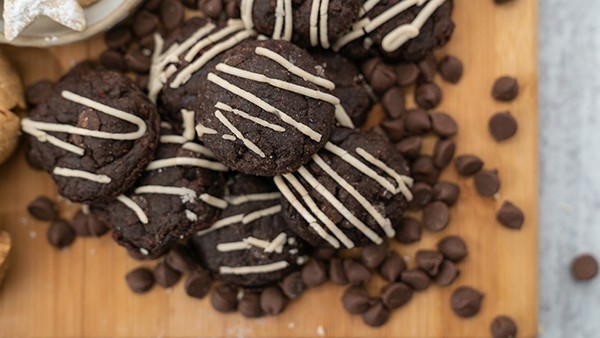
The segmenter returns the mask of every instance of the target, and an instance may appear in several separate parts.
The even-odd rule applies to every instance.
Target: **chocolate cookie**
[[[254,29],[260,33],[274,39],[281,39],[292,42],[305,48],[318,47],[329,49],[332,43],[349,30],[357,19],[361,8],[362,0],[271,0],[267,1],[251,0],[237,0],[240,5],[241,17],[247,29]]]
[[[389,142],[380,135],[342,128],[337,128],[323,150],[313,157],[310,163],[303,166],[295,173],[275,177],[275,181],[283,196],[282,200],[283,214],[291,229],[310,244],[316,246],[330,245],[336,248],[343,247],[350,248],[374,243],[379,244],[383,242],[383,237],[393,237],[395,234],[393,225],[401,221],[403,211],[412,197],[410,190],[413,181],[409,176],[408,164]]]
[[[206,228],[216,220],[221,210],[228,205],[222,198],[224,193],[224,180],[221,172],[228,170],[222,164],[215,162],[210,151],[203,146],[178,135],[162,135],[156,159],[147,166],[146,171],[127,195],[121,195],[109,204],[94,204],[91,209],[112,228],[114,239],[121,245],[131,251],[138,251],[150,258],[155,258],[166,252],[177,241],[190,236],[195,232]]]
[[[215,154],[220,161],[231,168],[249,175],[272,176],[293,171],[306,162],[327,142],[336,118],[342,123],[353,124],[338,99],[329,92],[335,87],[334,83],[317,75],[317,64],[307,52],[288,42],[281,40],[248,41],[231,50],[223,56],[222,62],[216,65],[208,76],[209,83],[205,92],[202,112],[197,115],[197,130],[202,140]]]
[[[338,39],[333,45],[332,49],[337,52],[339,51],[352,58],[362,59],[372,56],[382,56],[393,61],[417,61],[422,59],[435,48],[441,47],[449,41],[454,29],[454,24],[451,19],[453,0],[382,0],[378,1],[365,1],[361,12],[361,16],[357,23],[353,25],[352,29]]]
[[[263,286],[278,281],[304,263],[304,243],[292,235],[281,215],[280,195],[269,179],[252,176],[239,175],[230,183],[230,194],[227,198],[230,206],[223,211],[219,220],[208,229],[198,232],[192,239],[192,245],[205,266],[216,276],[223,281],[247,287]]]
[[[332,92],[340,100],[342,105],[356,127],[362,126],[366,121],[373,104],[373,101],[367,89],[368,84],[357,65],[342,55],[326,51],[316,52],[311,54],[318,64],[322,67],[324,74],[327,78],[331,79],[335,86]]]
[[[128,190],[153,158],[158,141],[159,129],[159,118],[156,108],[136,86],[122,74],[110,71],[97,70],[87,67],[76,67],[74,71],[66,75],[53,89],[53,94],[36,106],[22,122],[22,131],[30,135],[31,144],[28,157],[35,165],[51,173],[58,186],[60,194],[75,202],[92,202],[109,200]]]

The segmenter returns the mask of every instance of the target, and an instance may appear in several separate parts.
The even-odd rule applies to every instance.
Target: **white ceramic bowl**
[[[82,40],[104,31],[108,29],[129,15],[143,0],[99,0],[95,3],[85,8],[84,8],[87,24],[86,30],[79,32],[71,30],[45,17],[40,17],[30,26],[23,31],[17,38],[12,41],[7,41],[4,36],[4,22],[1,15],[3,8],[3,1],[0,1],[0,43],[6,43],[17,46],[46,47],[67,44]]]

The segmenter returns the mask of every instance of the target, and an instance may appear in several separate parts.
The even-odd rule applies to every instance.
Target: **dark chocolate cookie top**
[[[88,66],[76,67],[56,84],[51,95],[36,106],[22,122],[22,131],[30,136],[31,144],[28,157],[35,165],[51,173],[58,186],[60,194],[74,202],[90,202],[110,200],[128,190],[152,159],[158,142],[159,128],[159,118],[156,108],[136,86],[122,74],[104,70],[96,70]]]
[[[257,287],[277,282],[304,263],[305,245],[290,233],[287,225],[281,216],[280,195],[270,179],[253,176],[237,175],[230,184],[230,194],[227,198],[230,206],[223,211],[219,220],[208,229],[198,232],[192,239],[192,245],[205,267],[223,281],[247,287]]]
[[[336,248],[361,246],[373,243],[377,244],[382,243],[384,236],[393,237],[395,233],[392,225],[400,221],[408,200],[413,199],[409,188],[412,184],[407,163],[388,141],[376,134],[343,128],[336,128],[333,133],[331,139],[321,151],[295,173],[275,177],[275,182],[283,195],[282,204],[284,217],[296,234],[313,246],[332,246]]]
[[[200,137],[221,162],[233,169],[251,175],[272,176],[293,171],[306,162],[327,142],[336,118],[342,122],[353,124],[338,99],[329,92],[335,88],[335,84],[317,73],[318,65],[307,52],[289,42],[281,40],[248,41],[229,51],[208,75],[208,84],[204,93],[203,110],[197,114],[197,130]]]

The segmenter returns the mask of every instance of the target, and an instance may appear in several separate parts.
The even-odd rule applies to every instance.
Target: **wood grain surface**
[[[0,168],[0,229],[8,230],[13,238],[13,251],[10,258],[11,268],[0,291],[0,336],[43,337],[315,337],[321,325],[327,337],[489,337],[489,323],[497,314],[507,314],[515,319],[519,327],[519,337],[533,337],[537,334],[538,288],[538,236],[537,17],[537,1],[529,0],[498,6],[487,0],[456,0],[455,20],[457,28],[451,43],[439,54],[452,53],[465,61],[465,76],[458,85],[450,85],[438,80],[444,91],[444,99],[440,109],[453,115],[459,123],[458,153],[474,153],[484,158],[487,168],[498,168],[502,182],[499,200],[478,197],[471,179],[458,178],[453,167],[445,171],[442,177],[460,182],[462,192],[458,205],[452,209],[452,224],[442,233],[424,233],[424,238],[419,244],[397,247],[401,254],[411,256],[417,248],[433,248],[437,240],[448,234],[459,234],[466,239],[471,255],[460,265],[461,275],[453,286],[442,288],[435,286],[424,292],[416,293],[409,305],[393,313],[387,325],[378,329],[367,328],[360,317],[345,314],[339,299],[344,288],[329,285],[312,290],[290,305],[282,316],[248,321],[238,314],[223,315],[212,310],[208,300],[193,300],[184,294],[181,282],[168,291],[157,287],[144,296],[131,294],[124,281],[125,273],[140,264],[131,258],[107,236],[100,239],[78,239],[69,249],[58,251],[51,248],[45,238],[47,224],[30,219],[25,206],[41,193],[57,198],[56,190],[48,174],[30,169],[25,163],[23,151]],[[26,84],[45,78],[55,79],[79,61],[96,57],[103,48],[101,37],[85,43],[46,50],[5,48],[22,75]],[[460,319],[450,311],[449,300],[452,290],[461,285],[473,286],[485,293],[482,311],[472,319]],[[495,143],[487,131],[487,121],[495,111],[510,110],[519,122],[519,131],[515,137],[501,144]],[[494,102],[489,95],[494,78],[506,74],[517,76],[521,84],[521,94],[515,102],[508,104]],[[504,199],[509,199],[524,209],[527,218],[521,231],[507,230],[496,223],[493,215]],[[65,217],[69,217],[76,207],[62,202],[61,207]],[[373,288],[374,295],[381,283],[375,282]]]

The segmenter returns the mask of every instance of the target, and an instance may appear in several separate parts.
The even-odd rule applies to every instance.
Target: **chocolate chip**
[[[375,305],[371,306],[363,315],[363,322],[367,325],[373,327],[380,327],[388,321],[390,313],[388,309],[387,310],[381,302],[382,301],[378,301]]]
[[[321,261],[313,259],[304,265],[301,272],[302,276],[302,280],[307,287],[315,287],[321,285],[327,281],[327,273],[325,265]]]
[[[258,294],[253,292],[246,291],[238,303],[238,311],[244,316],[248,318],[256,318],[264,316],[263,312],[260,305],[260,299]]]
[[[381,127],[385,132],[390,141],[395,142],[401,140],[406,134],[404,120],[402,119],[396,119],[394,120],[386,120],[380,124]]]
[[[508,139],[515,135],[517,131],[518,127],[516,119],[512,116],[510,112],[499,112],[492,116],[490,120],[489,119],[488,129],[491,134],[496,141],[503,141]]]
[[[370,271],[363,265],[351,259],[345,259],[343,262],[343,266],[347,277],[349,282],[353,285],[366,285],[370,280],[372,275]]]
[[[416,254],[415,259],[416,265],[422,270],[432,277],[437,275],[439,271],[440,266],[444,258],[442,254],[436,251],[432,250],[419,250]]]
[[[345,271],[342,263],[342,259],[338,258],[334,258],[329,261],[329,277],[331,281],[335,284],[340,285],[347,285],[349,282]]]
[[[123,55],[121,52],[114,50],[106,50],[100,55],[99,60],[102,65],[107,68],[113,70],[117,70],[121,71],[125,70],[127,66]]]
[[[125,279],[127,284],[131,291],[138,293],[144,293],[150,290],[154,286],[155,282],[154,276],[152,272],[148,268],[140,267],[133,270],[126,274]]]
[[[420,223],[416,219],[409,217],[403,217],[402,221],[399,225],[394,228],[396,233],[395,238],[398,242],[405,244],[409,244],[414,243],[420,240],[422,231]]]
[[[143,4],[143,8],[148,10],[150,11],[154,11],[158,10],[159,7],[162,2],[162,0],[145,0]],[[192,0],[187,0],[190,1]]]
[[[579,256],[574,259],[571,265],[571,271],[574,278],[581,281],[586,280],[591,280],[597,275],[598,271],[598,264],[596,260],[592,255],[588,254],[584,254]]]
[[[27,102],[29,106],[33,107],[43,102],[53,94],[54,83],[48,80],[41,80],[28,87],[25,93],[25,97]]]
[[[312,256],[321,260],[328,260],[332,258],[337,254],[337,250],[335,248],[331,247],[318,247],[320,248],[316,248],[312,254]]]
[[[481,170],[474,176],[474,180],[476,189],[481,196],[488,197],[492,196],[497,193],[500,188],[500,182],[497,170],[494,169],[490,170]]]
[[[361,69],[363,74],[369,81],[370,82],[373,75],[375,71],[375,68],[384,61],[380,58],[376,57],[368,60],[362,64]]]
[[[184,288],[187,295],[191,297],[200,299],[205,297],[208,293],[212,284],[212,280],[210,276],[206,271],[202,270],[195,270],[189,274],[185,282]],[[176,283],[176,279],[172,277],[173,284]],[[171,270],[178,273],[180,273],[175,270]]]
[[[426,109],[432,109],[436,107],[441,103],[443,96],[441,89],[434,83],[425,83],[418,86],[415,92],[415,100],[419,107]]]
[[[462,77],[464,68],[461,60],[453,56],[448,55],[441,60],[438,65],[438,70],[442,78],[447,81],[454,84],[459,82]]]
[[[401,63],[396,66],[396,71],[397,79],[396,83],[400,86],[407,86],[415,83],[418,77],[420,72],[418,66],[413,63]]]
[[[438,201],[434,201],[425,207],[423,211],[423,226],[427,229],[431,231],[436,232],[443,230],[448,225],[450,220],[450,216],[448,207],[445,203]]]
[[[361,255],[361,261],[367,268],[372,269],[377,269],[386,257],[389,250],[389,243],[384,241],[383,243],[378,245],[374,244],[368,245],[362,248]]]
[[[406,138],[405,138],[399,142],[395,145],[397,151],[403,155],[410,158],[415,158],[419,156],[421,149],[421,144],[422,144],[420,136],[411,136]]]
[[[168,265],[179,272],[184,273],[193,271],[197,267],[187,247],[182,245],[177,245],[170,250],[167,255],[165,260]]]
[[[476,173],[481,170],[484,164],[482,160],[476,156],[472,155],[459,155],[455,160],[456,169],[460,175],[466,176],[470,176]]]
[[[372,304],[372,300],[367,291],[364,287],[360,286],[352,285],[346,289],[342,295],[342,304],[345,310],[351,314],[357,315],[358,314],[362,314],[367,311]]]
[[[234,287],[230,285],[222,284],[214,288],[212,292],[210,297],[211,303],[214,309],[219,312],[226,313],[236,311],[238,304],[237,296],[239,291]]]
[[[153,50],[155,46],[154,34],[150,34],[146,36],[145,36],[140,39],[139,40],[139,44],[142,49],[144,49]],[[169,35],[167,38],[168,38],[171,36]]]
[[[403,115],[405,111],[405,97],[404,90],[399,87],[393,87],[386,91],[381,100],[383,108],[389,117],[393,119],[397,119]]]
[[[411,288],[407,285],[403,283],[392,283],[385,286],[382,290],[381,295],[382,303],[389,309],[395,309],[399,308],[407,303],[411,300],[413,292]]]
[[[522,225],[524,221],[524,215],[522,211],[517,207],[509,201],[505,201],[501,207],[496,214],[496,218],[498,222],[508,228],[515,229],[521,229]]]
[[[133,36],[132,32],[130,28],[125,26],[117,26],[106,32],[105,38],[105,42],[107,46],[111,49],[116,49],[125,50],[126,48],[132,40]]]
[[[408,111],[404,120],[405,130],[412,135],[421,135],[426,133],[431,130],[431,122],[428,114],[425,110],[419,109],[415,109]]]
[[[78,236],[86,237],[89,236],[100,237],[105,234],[109,231],[109,229],[104,222],[99,219],[95,214],[88,212],[90,211],[85,212],[82,210],[78,210],[73,219],[72,224],[71,224]]]
[[[76,237],[76,233],[72,227],[67,221],[58,219],[52,222],[49,227],[47,231],[47,239],[50,244],[55,247],[61,249],[70,246],[74,241]]]
[[[449,115],[445,113],[441,112],[434,112],[429,114],[431,119],[432,128],[435,133],[442,137],[452,137],[458,133],[458,127],[454,119]]]
[[[406,270],[406,263],[402,257],[395,251],[390,251],[386,258],[381,265],[379,269],[380,274],[386,281],[392,282],[397,281],[401,273]]]
[[[419,210],[424,208],[428,204],[432,201],[433,197],[432,189],[430,185],[420,182],[416,182],[412,188],[413,198],[409,203],[410,208]]]
[[[174,269],[169,266],[165,261],[160,261],[156,266],[154,270],[154,276],[157,283],[158,284],[163,287],[166,288],[170,287],[174,285],[179,281],[181,277],[181,273]]]
[[[480,311],[481,303],[483,299],[484,295],[479,291],[467,286],[463,286],[456,289],[453,293],[451,297],[451,307],[454,312],[459,316],[465,318],[471,317],[475,315]]]
[[[302,274],[298,271],[292,273],[285,277],[281,283],[281,287],[284,293],[287,297],[291,299],[295,299],[299,297],[304,291],[305,287],[304,283],[302,279]]]
[[[389,89],[393,87],[396,81],[396,75],[395,71],[393,67],[384,63],[380,63],[375,66],[369,79],[371,86],[375,92],[380,93],[384,93]]]
[[[286,308],[288,301],[282,291],[277,287],[272,286],[266,288],[261,292],[260,297],[260,305],[262,310],[268,315],[273,316],[281,313]]]
[[[27,208],[30,215],[39,220],[49,221],[57,219],[58,215],[58,208],[54,202],[49,198],[45,196],[39,196],[33,201],[29,204]]]
[[[431,82],[432,82],[435,76],[437,69],[437,62],[433,54],[428,54],[420,63],[419,61],[418,67],[420,71],[422,77],[424,81]]]
[[[201,8],[202,8],[203,12],[209,17],[213,19],[218,19],[221,14],[223,11],[223,4],[221,0],[205,0]]]
[[[184,8],[181,2],[177,0],[163,0],[162,4],[160,8],[160,17],[165,29],[171,30],[177,27],[183,21],[184,15]]]
[[[492,97],[500,101],[512,101],[518,96],[519,92],[519,87],[518,82],[515,78],[504,76],[497,79],[494,84],[492,91]]]
[[[437,248],[442,254],[446,258],[454,262],[459,262],[467,256],[468,252],[467,247],[463,239],[458,236],[453,235],[442,238],[437,244]]]
[[[434,200],[443,201],[446,205],[451,206],[455,204],[460,194],[460,190],[459,186],[453,183],[445,181],[438,181],[433,187],[432,191]]]
[[[450,139],[439,139],[436,143],[434,148],[433,159],[434,165],[440,169],[445,168],[451,161],[454,156],[456,148],[456,145],[454,141]]]
[[[440,173],[439,169],[435,165],[431,156],[422,156],[413,161],[411,168],[412,175],[416,182],[424,182],[430,185],[434,185],[437,181],[439,177]]]
[[[419,291],[427,289],[431,283],[431,279],[426,273],[419,269],[411,269],[402,272],[400,276],[401,281],[405,283],[410,286],[414,290]]]
[[[490,332],[493,338],[515,338],[517,334],[517,327],[513,319],[507,316],[496,316],[490,325]],[[499,2],[498,0],[495,2]]]
[[[456,266],[452,261],[446,259],[440,264],[439,271],[435,279],[436,284],[443,286],[447,286],[451,284],[455,281],[458,276],[460,272]]]
[[[151,60],[149,56],[143,54],[140,50],[132,49],[127,52],[124,57],[125,62],[128,68],[133,71],[143,73],[148,72],[151,66]]]
[[[136,36],[141,37],[145,36],[155,31],[158,27],[159,19],[154,15],[147,11],[144,10],[140,11],[134,16],[132,24],[133,31]]]

